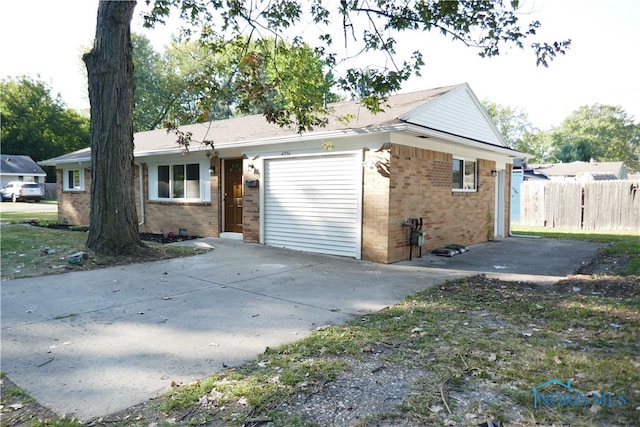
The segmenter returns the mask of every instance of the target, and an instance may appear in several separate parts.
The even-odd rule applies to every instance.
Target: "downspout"
[[[143,187],[144,187],[143,182],[143,173],[142,164],[137,163],[133,163],[138,166],[139,170],[139,182],[140,188],[139,190],[140,194],[141,220],[138,224],[139,226],[144,224],[145,222],[144,196]]]
[[[524,238],[538,239],[542,237],[540,236],[533,235],[517,234],[513,234],[511,228],[511,222],[509,225],[509,234],[508,232],[509,237]]]

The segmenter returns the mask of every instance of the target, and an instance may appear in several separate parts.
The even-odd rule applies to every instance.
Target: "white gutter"
[[[388,132],[408,131],[413,133],[437,138],[488,151],[496,152],[510,157],[525,158],[531,158],[531,154],[519,152],[509,148],[475,140],[462,136],[460,136],[414,124],[408,123],[399,123],[390,125],[361,128],[356,128],[327,131],[313,132],[283,136],[271,138],[263,138],[249,141],[225,142],[215,144],[215,149],[236,148],[243,148],[255,146],[268,145],[292,142],[298,142],[321,139],[342,138],[350,136],[363,135]]]
[[[145,222],[145,214],[144,201],[143,180],[143,173],[142,164],[137,163],[133,163],[138,166],[139,171],[140,193],[141,218],[141,220],[138,224],[139,226],[144,224]]]
[[[344,138],[349,136],[362,135],[373,133],[387,132],[395,129],[395,126],[386,126],[373,128],[369,130],[358,129],[354,130],[341,130],[333,131],[313,132],[268,138],[263,138],[252,140],[247,140],[215,143],[214,150],[219,150],[239,148],[243,149],[251,147],[264,146],[280,144],[328,139]],[[153,156],[167,154],[181,154],[185,149],[176,144],[175,148],[168,148],[148,150],[134,152],[136,157]],[[197,152],[209,150],[209,148],[201,148],[194,144],[189,150],[194,153]]]
[[[388,125],[359,128],[353,128],[325,131],[316,131],[299,134],[292,134],[268,138],[228,142],[220,142],[215,144],[215,149],[219,150],[236,148],[245,149],[252,147],[317,140],[346,138],[352,136],[389,132],[408,131],[420,135],[435,137],[475,148],[506,155],[510,157],[526,158],[533,157],[529,154],[519,152],[509,148],[483,142],[414,124],[405,122]],[[162,149],[158,149],[134,151],[135,157],[142,157],[169,154],[181,154],[185,149],[177,145],[173,147],[166,147]],[[80,161],[91,161],[90,155],[88,151],[89,156],[85,157],[59,161],[54,164],[47,162],[38,163],[49,166],[57,164],[74,163]],[[205,151],[206,149],[194,145],[189,149],[193,152]]]
[[[39,165],[44,166],[55,166],[63,164],[74,164],[78,163],[82,166],[83,162],[88,162],[92,161],[90,156],[88,157],[77,157],[53,162],[51,161],[42,161],[38,162]],[[54,160],[56,159],[52,159],[50,160]]]
[[[511,228],[511,223],[509,227],[509,231],[508,235],[509,237],[524,238],[538,239],[542,237],[540,236],[531,235],[517,234],[513,234]]]
[[[454,135],[449,133],[428,128],[418,125],[408,123],[402,127],[398,126],[398,130],[410,131],[415,133],[450,141],[463,145],[483,150],[502,154],[514,158],[529,158],[534,157],[530,154],[521,152],[505,147],[503,147],[489,143],[478,141],[462,136]]]

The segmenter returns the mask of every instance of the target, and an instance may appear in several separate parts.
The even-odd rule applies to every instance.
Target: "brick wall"
[[[217,215],[213,215],[215,210],[211,203],[178,203],[158,202],[148,201],[145,206],[145,222],[139,228],[140,232],[164,233],[171,232],[179,233],[182,228],[187,235],[202,236],[218,236],[218,222]]]
[[[455,243],[465,245],[469,245],[487,241],[488,231],[493,231],[493,216],[488,214],[494,210],[495,200],[494,179],[491,175],[491,169],[495,168],[495,162],[478,159],[478,192],[453,192],[451,188],[452,178],[452,155],[450,154],[393,144],[390,151],[389,210],[388,231],[390,244],[387,259],[381,262],[392,263],[409,257],[409,236],[410,228],[403,226],[403,220],[411,218],[423,218],[423,229],[427,234],[422,249],[424,253],[443,245]],[[413,247],[413,254],[417,256],[418,248]]]
[[[83,169],[85,186],[83,191],[71,191],[63,189],[63,169],[56,170],[58,213],[58,221],[63,224],[76,225],[89,225],[90,200],[91,172],[89,169]]]
[[[140,232],[161,233],[173,232],[178,233],[182,229],[189,235],[213,237],[218,237],[220,228],[220,216],[219,184],[220,176],[219,159],[214,159],[211,164],[215,166],[216,173],[210,177],[211,202],[176,202],[148,201],[148,165],[143,166],[144,183],[143,187],[145,204],[144,217],[144,222],[139,228]],[[138,171],[136,166],[135,180],[136,184],[136,206],[139,218],[141,218]]]
[[[260,199],[259,186],[263,184],[259,175],[255,173],[255,169],[249,168],[249,165],[257,162],[245,159],[243,162],[243,178],[245,182],[243,190],[243,241],[253,243],[259,243],[260,233]],[[258,187],[248,187],[245,185],[246,181],[253,181],[258,180]]]
[[[389,173],[390,159],[390,153],[388,149],[379,151],[365,151],[364,159],[363,180],[362,223],[362,244],[361,253],[362,259],[384,263],[389,261],[387,256],[390,244],[388,231],[389,223],[389,185],[390,177]]]
[[[143,188],[145,204],[144,209],[144,223],[138,227],[140,232],[163,233],[171,231],[178,233],[180,229],[184,229],[190,235],[218,237],[220,228],[220,220],[219,163],[217,159],[212,163],[216,166],[217,173],[210,177],[211,183],[211,202],[199,203],[181,203],[148,201],[148,167],[143,164],[143,175],[144,179]],[[85,191],[62,191],[62,170],[57,170],[58,194],[58,214],[60,222],[75,225],[89,223],[91,171],[85,168]],[[136,165],[134,173],[136,208],[139,220],[143,217],[140,205],[139,169]]]

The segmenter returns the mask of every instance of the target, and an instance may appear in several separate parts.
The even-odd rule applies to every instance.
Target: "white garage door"
[[[361,222],[360,208],[362,173],[361,154],[319,156],[277,159],[265,161],[264,222],[264,242],[268,245],[306,251],[360,258]]]

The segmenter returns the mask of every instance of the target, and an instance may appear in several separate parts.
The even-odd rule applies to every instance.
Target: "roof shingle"
[[[29,156],[23,155],[12,155],[2,154],[0,157],[0,174],[23,175],[32,175],[45,176],[46,172]]]

